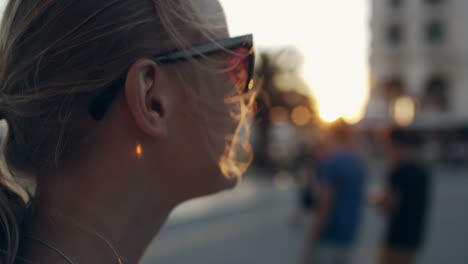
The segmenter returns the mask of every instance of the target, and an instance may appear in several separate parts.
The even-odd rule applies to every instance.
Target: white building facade
[[[411,97],[416,104],[416,116],[413,124],[425,127],[447,127],[464,125],[468,124],[468,0],[371,0],[372,6],[371,31],[372,35],[370,64],[372,77],[372,89],[370,101],[366,113],[365,122],[372,124],[387,122],[392,122],[395,102],[403,96]]]

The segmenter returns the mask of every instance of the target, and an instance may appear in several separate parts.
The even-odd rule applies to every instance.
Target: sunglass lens
[[[228,71],[231,80],[238,90],[239,94],[243,94],[249,91],[253,84],[251,80],[252,76],[253,60],[253,54],[248,48],[242,47],[233,52],[230,56]]]

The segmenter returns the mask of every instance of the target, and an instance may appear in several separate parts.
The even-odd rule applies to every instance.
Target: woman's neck
[[[58,183],[41,185],[46,187],[39,188],[38,198],[34,214],[27,221],[26,235],[45,241],[53,245],[71,259],[79,263],[118,263],[118,257],[125,263],[138,263],[146,248],[164,224],[175,203],[159,202],[164,199],[156,199],[154,191],[149,184],[141,184],[135,171],[133,177],[124,174],[129,171],[119,167],[120,171],[112,171],[100,172],[96,170],[92,174],[84,172],[86,168],[80,169],[81,173],[80,177],[66,175],[69,180]],[[60,257],[42,244],[26,238],[22,255],[27,259],[32,259],[41,263],[50,263]],[[68,263],[63,258],[62,263]],[[73,174],[80,173],[76,170]]]

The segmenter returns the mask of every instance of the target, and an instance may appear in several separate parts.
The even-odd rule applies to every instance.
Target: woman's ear
[[[142,131],[150,136],[157,137],[165,136],[167,131],[167,124],[165,112],[165,102],[162,93],[163,90],[160,84],[160,80],[161,76],[159,67],[153,60],[142,58],[134,62],[130,67],[128,71],[125,86],[125,98],[136,126]]]

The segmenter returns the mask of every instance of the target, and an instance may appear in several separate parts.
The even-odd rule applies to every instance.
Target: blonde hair
[[[47,0],[10,0],[5,10],[0,32],[0,117],[8,122],[8,134],[4,136],[5,148],[2,175],[0,179],[0,222],[1,226],[0,245],[3,253],[0,259],[0,263],[10,264],[15,261],[20,241],[20,225],[30,198],[9,175],[6,164],[30,175],[41,169],[54,166],[77,150],[78,146],[77,140],[83,137],[89,124],[85,115],[87,111],[86,105],[115,80],[138,58],[152,56],[175,47],[183,48],[189,45],[186,35],[200,34],[210,40],[220,28],[206,23],[191,0]]]

